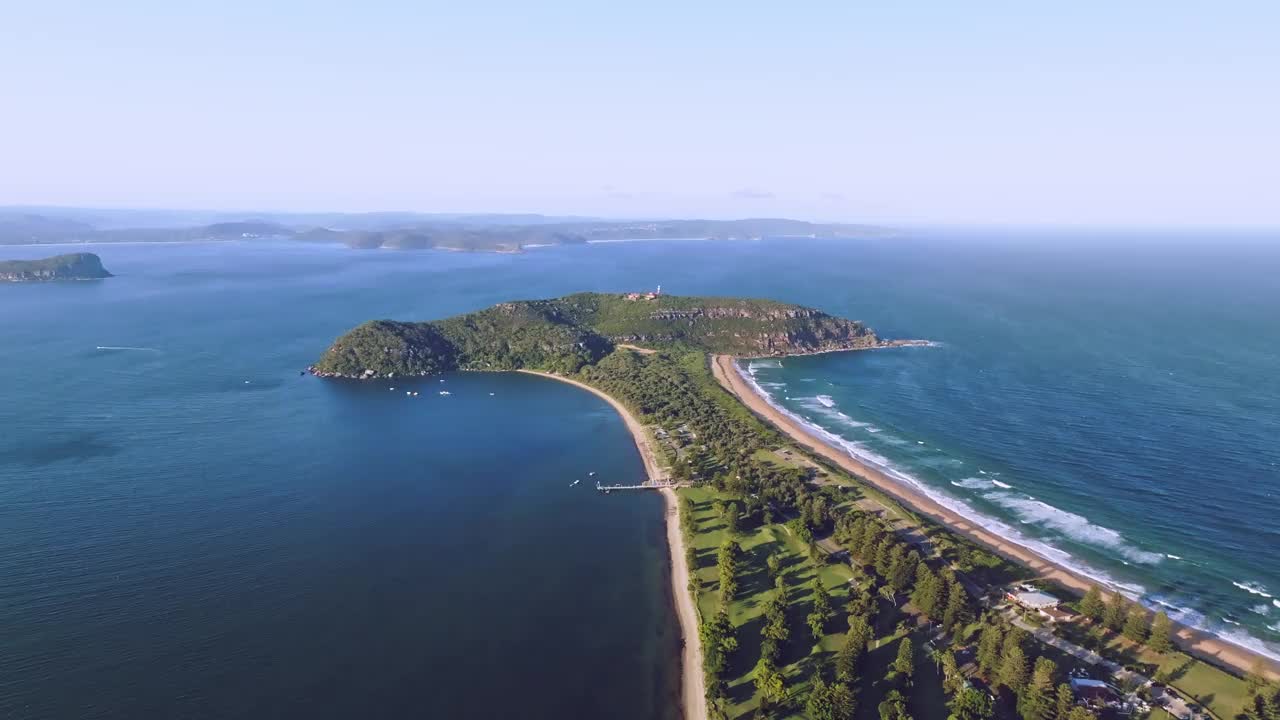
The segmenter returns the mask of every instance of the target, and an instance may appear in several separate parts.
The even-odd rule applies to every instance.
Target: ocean
[[[627,481],[642,476],[641,462],[620,421],[598,397],[543,379],[500,373],[353,385],[298,375],[340,333],[367,318],[428,319],[474,310],[502,300],[662,287],[665,293],[768,296],[863,320],[885,336],[929,339],[933,347],[822,355],[748,364],[772,400],[852,452],[879,460],[943,500],[1182,619],[1275,654],[1280,643],[1280,238],[1261,235],[928,231],[879,240],[661,241],[541,248],[519,255],[373,251],[279,243],[92,246],[116,277],[102,282],[0,287],[0,574],[7,635],[0,645],[0,715],[26,717],[343,717],[362,714],[671,717],[677,632],[669,605],[660,497],[642,494],[597,495],[586,475]],[[68,247],[4,248],[6,258],[41,257]]]

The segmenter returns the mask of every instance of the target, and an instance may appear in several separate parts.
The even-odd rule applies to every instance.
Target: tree
[[[1123,629],[1127,616],[1128,604],[1125,598],[1116,591],[1112,596],[1104,611],[1103,620],[1103,624],[1112,631],[1119,632]]]
[[[1027,659],[1021,644],[1015,643],[1010,644],[1006,639],[1006,646],[999,669],[999,681],[1016,694],[1020,693],[1027,683],[1028,678]],[[1013,638],[1013,633],[1010,633],[1009,638]]]
[[[1123,628],[1123,633],[1125,637],[1137,643],[1141,643],[1146,640],[1149,630],[1147,611],[1135,603],[1129,611],[1128,616]]]
[[[893,664],[893,670],[897,673],[910,677],[912,676],[914,667],[912,642],[909,637],[904,637],[900,642],[896,658]]]
[[[853,715],[855,707],[852,694],[847,685],[839,682],[827,684],[820,675],[814,680],[806,705],[806,714],[813,720],[849,720]]]
[[[1018,703],[1018,711],[1024,720],[1053,720],[1055,712],[1054,679],[1056,672],[1056,664],[1048,658],[1042,656],[1036,660],[1030,683],[1022,693]]]
[[[851,682],[856,673],[857,666],[872,638],[872,630],[868,622],[860,616],[855,616],[850,619],[844,642],[836,657],[836,668],[837,678],[846,682]]]
[[[740,515],[738,507],[736,503],[730,502],[725,507],[722,515],[725,525],[725,530],[728,535],[733,536],[737,535],[739,528]]]
[[[754,683],[761,696],[770,702],[775,703],[781,702],[786,697],[785,680],[772,660],[766,657],[762,657],[754,669]]]
[[[905,699],[900,691],[895,689],[889,692],[883,701],[879,704],[878,709],[880,720],[911,720],[907,712]]]
[[[988,695],[972,687],[967,687],[957,693],[952,703],[952,713],[948,720],[986,720],[992,717],[994,710],[992,698]]]
[[[805,707],[808,717],[814,720],[828,720],[834,717],[830,694],[830,687],[818,673],[812,683]]]
[[[835,683],[830,689],[833,720],[852,720],[856,710],[856,702],[852,691],[849,685],[844,683]]]
[[[1173,630],[1172,623],[1167,613],[1161,611],[1156,614],[1151,626],[1148,646],[1154,651],[1161,654],[1168,653],[1173,648],[1172,638]]]
[[[914,567],[908,564],[906,547],[898,543],[892,549],[889,556],[889,563],[888,572],[885,578],[896,592],[904,592],[911,584]]]
[[[1068,717],[1074,704],[1074,694],[1068,683],[1062,683],[1057,686],[1055,706],[1055,720],[1068,720]]]
[[[1101,591],[1098,586],[1094,585],[1087,592],[1081,602],[1080,606],[1081,614],[1086,617],[1095,622],[1103,622],[1106,607],[1102,597]]]
[[[814,588],[814,598],[813,609],[806,619],[815,640],[819,640],[825,633],[825,627],[834,613],[831,607],[830,594],[819,578],[815,578],[813,582]]]
[[[737,559],[740,549],[732,539],[726,538],[719,548],[717,558],[719,574],[719,585],[722,604],[727,606],[733,599],[736,594],[737,587],[736,570]]]
[[[781,571],[781,561],[777,554],[770,554],[766,560],[769,575],[772,577],[778,577]]]
[[[1079,706],[1074,706],[1071,710],[1068,716],[1068,720],[1097,720],[1095,715],[1086,708]]]
[[[943,676],[943,686],[945,692],[954,695],[961,691],[964,687],[964,676],[960,671],[954,654],[949,648],[942,648],[939,665]]]
[[[999,668],[1003,638],[1003,633],[999,625],[993,624],[988,624],[983,627],[979,640],[976,657],[979,669],[986,678],[992,678],[994,671]]]
[[[911,603],[927,617],[934,618],[941,614],[942,606],[942,579],[931,572],[925,563],[921,562],[917,577],[915,589],[911,597]]]
[[[949,632],[953,632],[958,628],[963,626],[969,621],[969,598],[967,593],[960,582],[951,582],[942,622],[944,629]]]

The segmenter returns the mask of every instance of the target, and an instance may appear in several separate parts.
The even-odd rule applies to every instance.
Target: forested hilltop
[[[444,320],[420,323],[373,321],[361,325],[338,339],[311,369],[316,375],[350,377],[414,376],[453,370],[505,370],[524,369],[572,373],[599,362],[622,344],[651,349],[675,349],[748,356],[780,355],[877,347],[887,344],[862,323],[835,317],[811,308],[765,300],[668,296],[655,293],[608,294],[582,293],[555,299],[503,303],[484,310]]]
[[[13,282],[41,282],[63,280],[80,280],[105,278],[113,276],[103,266],[99,257],[90,253],[72,253],[36,260],[24,260],[0,261],[0,281]]]

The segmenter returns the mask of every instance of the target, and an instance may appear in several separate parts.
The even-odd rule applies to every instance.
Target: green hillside
[[[421,323],[378,321],[365,323],[339,338],[312,368],[318,376],[373,377],[420,375],[458,369],[507,370],[518,368],[573,373],[604,358],[620,343],[655,349],[676,349],[748,356],[789,354],[873,347],[882,344],[875,333],[860,323],[831,316],[814,309],[766,300],[583,293],[555,299],[503,303],[480,311],[443,320]]]

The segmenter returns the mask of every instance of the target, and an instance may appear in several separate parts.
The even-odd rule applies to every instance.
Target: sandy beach
[[[702,669],[703,665],[697,614],[693,599],[688,589],[690,578],[680,527],[679,508],[675,491],[669,488],[660,489],[664,502],[666,533],[670,558],[672,595],[681,631],[682,640],[681,677],[682,709],[685,720],[705,720],[707,713]],[[624,406],[607,394],[581,382],[553,374],[523,370],[523,372],[571,384],[596,395],[608,402],[620,415],[631,434],[641,455],[648,478],[652,480],[663,478],[664,474],[658,464],[648,435],[644,428]]]
[[[911,487],[893,479],[877,468],[823,442],[807,431],[798,423],[768,404],[740,375],[734,364],[735,358],[727,356],[712,356],[712,369],[717,380],[757,415],[779,429],[798,443],[867,481],[913,510],[985,546],[1004,557],[1029,567],[1041,577],[1082,593],[1097,583],[1049,561],[1027,548],[1009,541],[944,507]],[[1214,663],[1247,672],[1260,660],[1268,667],[1273,679],[1280,679],[1280,664],[1209,633],[1179,625],[1176,632],[1178,643],[1185,651]]]

